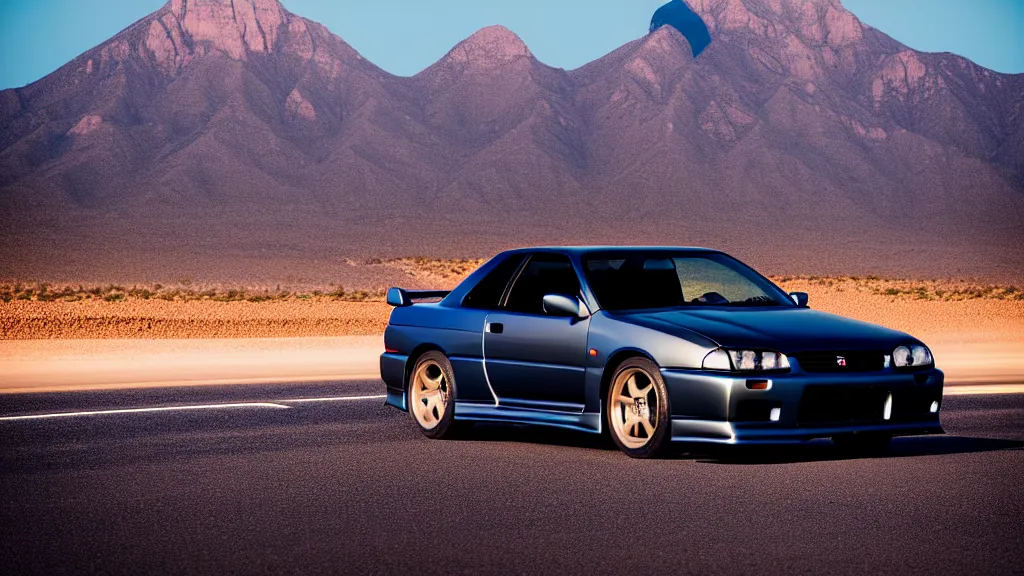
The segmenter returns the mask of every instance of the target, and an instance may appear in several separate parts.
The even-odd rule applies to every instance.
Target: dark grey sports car
[[[550,425],[596,433],[607,432],[622,451],[633,457],[655,457],[673,441],[734,444],[799,442],[824,436],[852,450],[882,449],[894,435],[943,433],[939,419],[944,379],[925,344],[902,332],[808,309],[806,293],[788,294],[752,269],[720,251],[694,248],[573,247],[520,249],[502,253],[485,264],[451,292],[417,292],[391,288],[387,301],[395,307],[386,332],[380,372],[387,387],[387,403],[410,413],[427,437],[444,438],[476,420]]]

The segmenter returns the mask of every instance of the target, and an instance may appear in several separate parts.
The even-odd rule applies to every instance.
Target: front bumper
[[[672,438],[676,441],[723,443],[730,444],[791,443],[855,432],[879,432],[897,435],[943,434],[939,418],[944,380],[943,372],[933,368],[912,373],[902,373],[892,369],[866,373],[827,374],[802,372],[746,377],[685,370],[661,370],[669,391],[672,409]],[[752,381],[769,381],[769,388],[764,390],[751,389]]]

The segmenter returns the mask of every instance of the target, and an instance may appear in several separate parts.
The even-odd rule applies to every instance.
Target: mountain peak
[[[494,65],[508,62],[521,58],[529,58],[533,55],[520,37],[504,26],[496,25],[483,28],[456,46],[448,55],[448,60],[461,63],[485,65]]]
[[[703,19],[713,36],[717,33],[746,30],[762,36],[772,36],[777,34],[776,23],[783,22],[788,24],[787,29],[804,42],[818,44],[842,45],[861,40],[863,33],[863,26],[857,18],[843,7],[841,0],[685,0],[690,8]]]
[[[672,56],[677,57],[692,53],[691,46],[687,37],[674,26],[661,26],[648,34],[640,44],[638,50],[647,55]]]
[[[287,13],[278,0],[170,0],[158,22],[171,36],[177,30],[195,42],[206,42],[235,59],[245,59],[247,53],[266,53],[274,49],[280,27],[287,19]]]
[[[758,65],[787,76],[806,87],[835,72],[849,76],[858,65],[858,59],[852,54],[870,51],[869,46],[863,42],[868,29],[837,0],[685,0],[690,8],[703,20],[710,32],[712,45],[721,42],[737,45],[755,43],[758,49],[747,51],[748,57],[757,61]]]
[[[304,255],[286,267],[332,282],[322,263],[341,255],[380,256],[381,221],[396,222],[390,241],[430,254],[494,249],[513,243],[598,243],[625,238],[632,242],[749,244],[734,231],[757,221],[756,257],[790,266],[831,266],[792,241],[795,233],[830,254],[834,272],[853,273],[1020,276],[1024,187],[1023,77],[997,74],[950,55],[922,55],[859,23],[834,0],[685,0],[710,30],[712,44],[695,62],[686,35],[667,25],[582,68],[566,72],[540,65],[515,34],[498,26],[479,31],[415,78],[395,77],[376,68],[328,30],[267,0],[175,0],[30,87],[0,92],[0,237],[0,270],[7,276],[115,282],[180,273],[251,278],[252,270],[277,271],[285,254]],[[879,265],[873,255],[910,242],[934,268],[908,268],[904,261]],[[427,212],[457,216],[428,228],[415,226]],[[843,238],[864,238],[859,262]]]

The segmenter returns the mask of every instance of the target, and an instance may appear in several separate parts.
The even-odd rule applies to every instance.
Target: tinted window
[[[579,280],[567,256],[555,254],[539,254],[533,256],[517,278],[511,290],[505,308],[511,311],[538,314],[543,314],[543,296],[550,294],[561,294],[574,297],[580,293]]]
[[[589,254],[584,259],[584,273],[601,307],[607,310],[631,310],[694,306],[793,306],[786,294],[748,267],[728,256],[716,253],[665,251],[619,251],[614,252]]]
[[[506,288],[525,257],[521,254],[513,254],[501,262],[476,285],[463,300],[462,305],[469,308],[482,309],[497,309]]]
[[[730,303],[761,302],[770,297],[767,291],[753,282],[739,271],[713,259],[703,258],[681,258],[674,260],[683,294],[692,299],[711,293],[717,293]]]

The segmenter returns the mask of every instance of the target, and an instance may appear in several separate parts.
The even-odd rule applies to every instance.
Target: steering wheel
[[[726,304],[730,301],[717,292],[708,292],[690,302],[696,304],[717,305]]]

